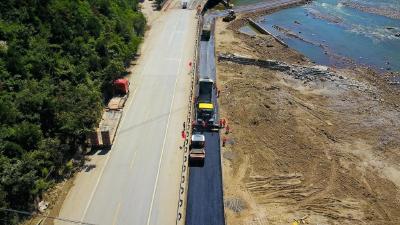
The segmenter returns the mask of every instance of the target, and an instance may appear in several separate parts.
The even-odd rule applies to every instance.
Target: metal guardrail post
[[[191,132],[191,125],[194,118],[193,117],[194,113],[193,112],[194,109],[193,104],[194,95],[195,93],[196,83],[195,81],[198,74],[198,58],[199,40],[201,28],[201,24],[202,16],[199,16],[197,23],[197,27],[195,45],[195,51],[192,70],[191,73],[191,87],[190,94],[188,100],[188,110],[187,123],[188,125],[186,131],[186,138],[183,144],[184,149],[182,170],[181,175],[180,190],[178,200],[177,216],[176,220],[176,224],[185,224],[183,219],[185,214],[186,213],[182,211],[185,210],[186,198],[184,195],[185,193],[185,189],[188,190],[188,182],[187,182],[190,169],[188,165],[189,143],[188,137],[189,139]]]

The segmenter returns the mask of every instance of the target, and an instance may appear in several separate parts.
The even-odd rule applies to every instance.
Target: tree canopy
[[[76,153],[83,142],[85,132],[94,128],[100,119],[104,100],[112,80],[124,74],[126,67],[136,54],[138,46],[143,36],[145,25],[145,18],[138,10],[137,0],[8,0],[0,2],[0,207],[12,208],[29,211],[33,209],[34,198],[38,196],[56,180],[62,178],[68,169],[67,163]],[[0,224],[18,223],[18,215],[11,215],[0,211]]]

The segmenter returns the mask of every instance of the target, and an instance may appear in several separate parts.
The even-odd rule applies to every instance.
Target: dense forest
[[[145,18],[138,10],[137,0],[0,0],[0,208],[9,208],[28,211],[35,210],[34,200],[49,187],[69,173],[73,166],[70,160],[79,153],[78,149],[84,141],[84,134],[95,126],[99,119],[106,95],[112,80],[123,75],[126,67],[135,55],[144,32]],[[0,224],[16,224],[20,219],[17,214],[11,214],[0,210]]]

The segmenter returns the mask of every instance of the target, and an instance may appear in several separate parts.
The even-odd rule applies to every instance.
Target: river
[[[285,42],[291,47],[301,52],[315,62],[319,64],[335,66],[339,67],[357,64],[369,66],[382,71],[400,71],[400,0],[316,0],[309,4],[303,6],[282,10],[275,13],[258,18],[258,20],[265,28]],[[249,4],[260,2],[256,0],[241,0],[237,5]]]

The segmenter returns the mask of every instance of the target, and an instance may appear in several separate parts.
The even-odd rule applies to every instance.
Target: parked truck
[[[196,132],[192,135],[191,139],[189,155],[189,159],[190,165],[204,165],[205,155],[205,137],[203,134]]]
[[[129,81],[126,79],[118,79],[113,82],[113,96],[107,105],[102,115],[102,117],[98,127],[94,131],[87,133],[87,143],[89,147],[96,148],[105,147],[105,148],[109,147],[113,144],[115,137],[121,118],[122,118],[123,108],[127,100],[129,93]]]

